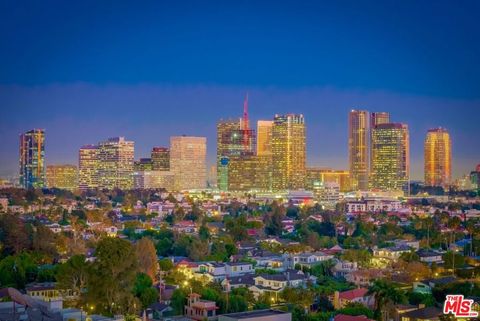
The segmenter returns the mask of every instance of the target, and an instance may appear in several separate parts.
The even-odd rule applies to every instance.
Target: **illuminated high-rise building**
[[[450,136],[447,130],[443,128],[436,128],[428,130],[425,140],[424,147],[424,182],[426,186],[445,186],[451,182],[451,141]]]
[[[74,190],[78,188],[78,175],[77,166],[73,165],[48,165],[46,169],[46,173],[47,185],[50,188],[54,188],[70,190]]]
[[[170,138],[170,162],[171,170],[175,176],[175,184],[174,186],[176,190],[205,189],[206,185],[207,179],[206,171],[206,147],[207,141],[205,137],[181,136],[176,136]]]
[[[99,187],[99,150],[98,146],[94,145],[85,145],[80,148],[79,153],[78,181],[78,189],[84,190],[91,189],[95,189]]]
[[[383,124],[390,123],[390,114],[387,112],[371,112],[370,115],[370,126],[372,129],[377,125]]]
[[[261,156],[266,155],[271,155],[272,151],[271,147],[272,135],[273,121],[259,120],[257,123],[257,155]]]
[[[337,170],[326,168],[307,168],[306,173],[306,180],[305,189],[313,191],[317,186],[323,186],[327,183],[337,184],[340,192],[346,192],[351,191],[350,176],[349,171],[345,170]]]
[[[272,158],[268,155],[243,155],[241,156],[234,156],[229,158],[228,173],[228,191],[260,191],[264,192],[272,190]]]
[[[373,160],[372,150],[371,145],[372,147],[372,142],[373,128],[377,125],[383,124],[390,123],[390,114],[387,112],[371,112],[370,115],[369,127],[370,129],[369,153],[369,175],[372,171],[372,158]]]
[[[249,128],[248,107],[248,95],[244,102],[244,110],[243,117],[237,120],[222,120],[217,123],[217,185],[220,190],[224,191],[228,189],[229,183],[228,181],[229,161],[231,157],[242,156],[251,156],[256,154],[256,141],[255,130]]]
[[[153,170],[153,163],[151,158],[141,158],[137,161],[134,161],[134,171],[149,171]]]
[[[306,170],[306,133],[304,116],[300,114],[289,114],[285,115],[275,115],[272,130],[272,180],[272,189],[275,191],[300,189],[304,187]]]
[[[480,164],[478,164],[474,170],[470,172],[469,179],[471,184],[474,189],[478,189],[479,193],[480,191]]]
[[[408,194],[409,188],[409,172],[410,168],[409,159],[409,133],[407,124],[397,123],[389,123],[385,124],[379,124],[372,129],[372,169],[370,185],[372,189],[378,189],[384,191],[400,191],[402,190]]]
[[[355,190],[368,190],[369,168],[369,115],[368,111],[360,110],[352,110],[349,114],[349,131],[348,135],[349,157],[349,167],[350,171],[352,188]]]
[[[152,168],[153,170],[168,171],[170,170],[170,152],[169,148],[163,147],[154,147],[151,152],[151,156]]]
[[[134,147],[134,141],[126,141],[124,137],[117,137],[115,138],[111,138],[103,142],[99,143],[98,147],[99,165],[99,170],[98,174],[99,180],[99,188],[114,189],[116,188],[128,190],[133,188]]]
[[[46,186],[45,149],[45,131],[42,129],[33,129],[20,135],[20,141],[19,178],[19,182],[22,187],[26,189],[33,188],[41,188]]]

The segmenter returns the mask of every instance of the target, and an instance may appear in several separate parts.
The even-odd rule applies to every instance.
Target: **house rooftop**
[[[413,311],[407,312],[401,315],[402,319],[404,317],[412,319],[421,320],[432,320],[439,317],[441,314],[442,316],[442,312],[443,311],[438,308],[434,307],[425,307],[427,308],[418,309]]]
[[[258,310],[250,311],[225,314],[223,316],[235,319],[245,319],[258,318],[268,316],[272,316],[286,314],[289,312],[280,311],[278,310],[268,309],[266,310]]]
[[[364,297],[367,293],[369,291],[365,288],[359,288],[355,289],[342,292],[339,293],[339,297],[340,299],[351,300],[358,298]]]

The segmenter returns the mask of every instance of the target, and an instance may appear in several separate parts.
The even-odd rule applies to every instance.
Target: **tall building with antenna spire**
[[[254,128],[250,130],[248,112],[248,92],[244,98],[243,107],[243,114],[241,118],[235,119],[220,120],[217,124],[217,184],[219,189],[224,191],[228,190],[228,177],[229,175],[228,170],[231,157],[246,156],[251,156],[256,154],[256,137]]]

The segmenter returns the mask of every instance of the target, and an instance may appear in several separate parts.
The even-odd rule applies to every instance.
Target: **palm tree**
[[[373,295],[375,299],[375,314],[377,319],[385,321],[389,319],[389,311],[392,307],[392,305],[404,302],[405,298],[405,294],[397,288],[390,282],[385,280],[379,279],[375,280],[368,290],[367,295]]]

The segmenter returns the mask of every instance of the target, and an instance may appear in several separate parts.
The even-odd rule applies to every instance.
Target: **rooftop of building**
[[[278,310],[268,309],[266,310],[257,310],[251,311],[241,312],[226,314],[222,315],[224,316],[232,318],[241,319],[246,319],[263,317],[268,316],[272,316],[286,314],[289,312],[280,311]]]

